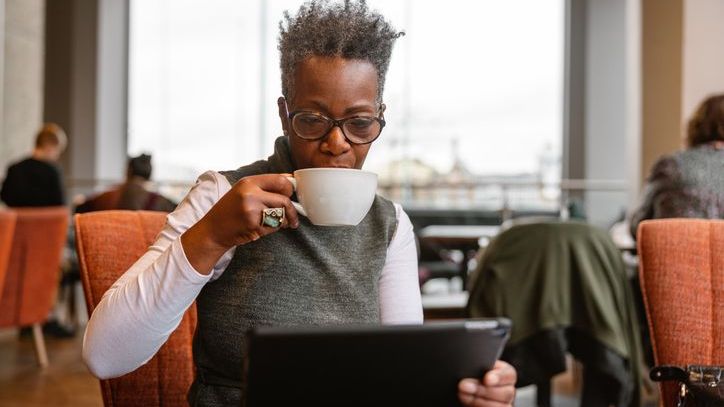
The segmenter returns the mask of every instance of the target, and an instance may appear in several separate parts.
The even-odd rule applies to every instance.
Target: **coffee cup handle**
[[[293,201],[291,201],[292,204],[298,213],[306,217],[308,217],[308,216],[305,210],[301,204],[297,202]],[[286,176],[288,177],[285,177],[292,185],[295,192],[297,189],[297,182],[295,178],[294,177]]]

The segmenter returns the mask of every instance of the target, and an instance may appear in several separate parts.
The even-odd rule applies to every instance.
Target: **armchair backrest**
[[[53,306],[59,282],[62,251],[66,241],[69,216],[67,207],[41,207],[37,208],[15,208],[11,211],[16,214],[16,221],[9,260],[0,302],[0,327],[23,326],[44,322]]]
[[[85,296],[89,314],[93,311],[108,288],[139,258],[145,253],[163,227],[167,214],[162,212],[113,210],[76,215],[75,222],[77,248]],[[118,378],[100,381],[105,406],[185,406],[187,390],[195,377],[192,356],[192,341],[196,324],[196,308],[193,304],[187,311],[179,325],[166,342],[149,362],[135,371]]]
[[[0,293],[2,293],[3,287],[11,250],[17,215],[11,211],[0,211]]]
[[[724,220],[662,219],[642,222],[638,230],[638,247],[640,259],[640,280],[651,332],[651,338],[656,364],[686,365],[691,364],[713,364],[724,365]],[[676,389],[668,385],[662,387],[662,399],[671,405]]]

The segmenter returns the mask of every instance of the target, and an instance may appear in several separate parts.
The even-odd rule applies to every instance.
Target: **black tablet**
[[[423,325],[359,326],[341,326],[306,328],[290,328],[270,327],[256,328],[248,333],[243,392],[247,407],[300,405],[307,406],[458,406],[457,386],[460,379],[468,377],[482,377],[500,355],[510,329],[510,321],[503,319],[486,320],[472,319],[457,321],[428,323]]]

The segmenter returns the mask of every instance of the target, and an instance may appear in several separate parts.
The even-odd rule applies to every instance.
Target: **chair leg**
[[[78,321],[77,311],[76,304],[76,283],[70,284],[69,304],[68,305],[70,326],[74,329],[77,329],[79,324]]]
[[[536,397],[537,407],[551,407],[551,381],[543,381],[545,382],[536,383]]]
[[[583,386],[581,394],[580,407],[609,407],[612,403],[611,396],[612,392],[608,385],[605,375],[599,372],[595,369],[589,366],[583,366]]]
[[[32,326],[34,342],[36,354],[37,359],[40,366],[44,368],[48,366],[48,359],[45,344],[41,323],[37,323]]]

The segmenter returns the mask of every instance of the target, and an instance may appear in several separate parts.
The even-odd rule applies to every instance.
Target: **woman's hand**
[[[502,361],[496,361],[493,369],[487,372],[482,380],[474,379],[470,378],[461,380],[458,386],[458,396],[463,405],[477,407],[497,407],[512,406],[515,396],[516,370],[509,364]]]
[[[204,217],[186,231],[181,238],[184,251],[189,262],[199,273],[208,274],[221,256],[232,247],[254,241],[281,228],[298,228],[298,215],[289,198],[293,193],[293,185],[285,178],[291,174],[266,174],[242,178],[214,205]],[[285,219],[278,229],[262,224],[262,212],[265,208],[285,208]]]

